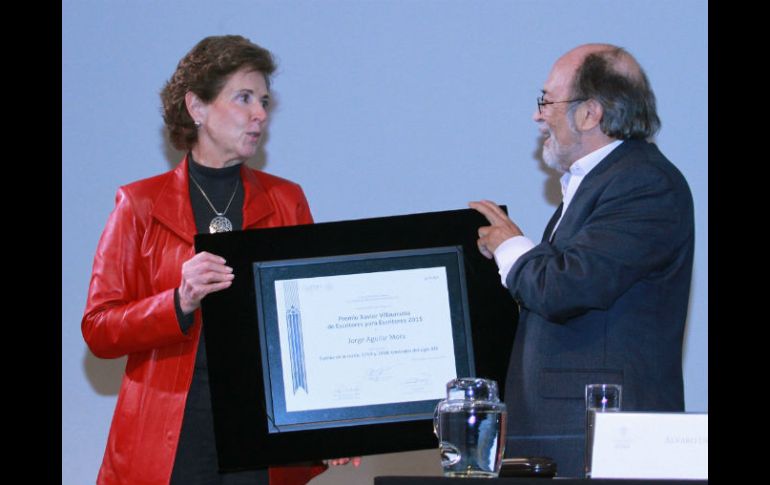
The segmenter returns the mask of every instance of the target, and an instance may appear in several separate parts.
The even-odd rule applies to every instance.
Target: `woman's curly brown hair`
[[[161,98],[163,105],[163,118],[169,132],[170,140],[176,149],[186,151],[191,149],[197,143],[197,131],[193,120],[187,110],[185,102],[185,94],[189,91],[193,92],[206,104],[214,100],[226,83],[230,75],[246,67],[263,74],[269,89],[270,83],[270,76],[276,68],[272,54],[267,50],[253,43],[247,38],[238,35],[208,36],[200,41],[180,61],[176,70],[161,92]]]

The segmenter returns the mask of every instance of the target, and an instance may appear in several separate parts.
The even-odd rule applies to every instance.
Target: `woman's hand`
[[[200,301],[208,294],[228,288],[234,278],[233,269],[225,264],[225,258],[206,252],[200,252],[182,264],[182,276],[179,291],[180,306],[184,314],[189,314],[200,306]]]
[[[361,456],[351,457],[332,459],[327,460],[327,463],[332,466],[338,466],[347,464],[352,463],[354,467],[359,467],[361,462]]]

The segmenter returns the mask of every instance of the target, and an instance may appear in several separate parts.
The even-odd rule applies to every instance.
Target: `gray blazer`
[[[521,309],[507,376],[505,400],[509,412],[506,456],[548,455],[557,461],[559,476],[582,476],[585,420],[584,386],[589,383],[618,383],[623,385],[622,409],[626,411],[684,411],[682,349],[691,280],[694,240],[693,204],[690,190],[683,176],[651,142],[627,140],[615,149],[584,178],[550,243],[547,238],[560,213],[561,206],[547,227],[542,242],[519,258],[506,279],[509,290]]]

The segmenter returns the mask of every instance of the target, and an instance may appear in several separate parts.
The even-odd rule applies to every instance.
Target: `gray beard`
[[[567,171],[562,164],[559,156],[554,149],[555,141],[551,139],[552,144],[546,145],[544,141],[543,145],[542,156],[544,162],[548,167],[557,171],[563,173]]]

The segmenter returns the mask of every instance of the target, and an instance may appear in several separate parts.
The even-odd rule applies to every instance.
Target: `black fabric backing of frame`
[[[459,245],[463,247],[466,281],[476,375],[497,380],[502,397],[506,373],[518,316],[518,307],[501,283],[495,262],[482,257],[476,245],[478,228],[489,223],[475,209],[456,210],[214,234],[195,235],[196,252],[206,251],[222,256],[234,270],[235,278],[229,290],[208,295],[202,302],[202,308],[216,438],[220,469],[230,471],[338,457],[397,452],[438,447],[430,420],[398,422],[269,434],[265,415],[265,400],[252,263],[256,262]]]

